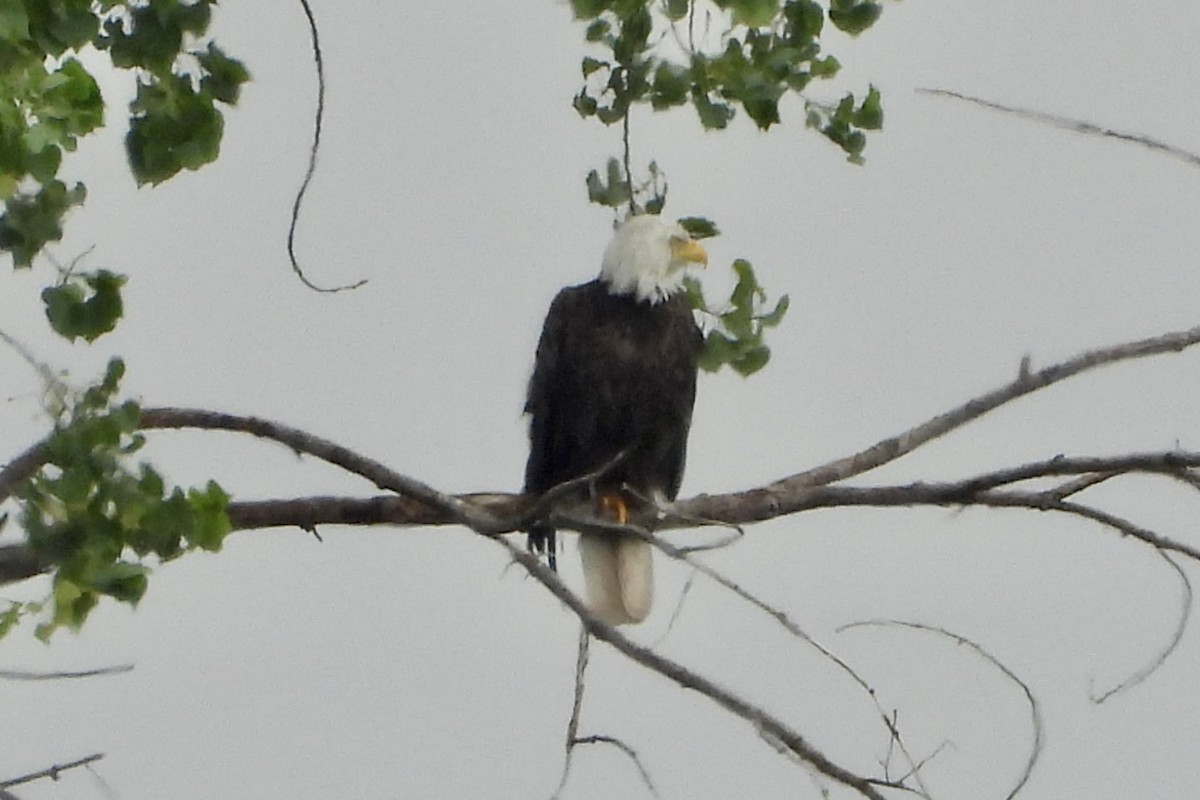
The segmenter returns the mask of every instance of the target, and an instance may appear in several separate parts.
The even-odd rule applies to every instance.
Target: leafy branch
[[[657,163],[651,160],[646,181],[636,181],[631,166],[630,116],[638,103],[659,112],[690,104],[705,130],[724,130],[740,107],[760,129],[767,130],[780,121],[779,103],[788,92],[803,98],[806,124],[840,146],[852,163],[861,163],[867,131],[882,128],[883,112],[880,92],[871,86],[861,101],[848,92],[837,103],[810,98],[803,94],[813,80],[832,80],[841,68],[835,56],[822,54],[821,38],[826,22],[854,36],[868,29],[880,17],[881,5],[873,0],[834,0],[826,7],[809,0],[571,0],[575,17],[586,23],[584,37],[590,49],[579,65],[584,83],[572,102],[583,118],[594,118],[606,125],[621,123],[622,158],[610,158],[604,171],[590,170],[586,179],[589,202],[630,213],[661,214],[667,198],[667,182]],[[763,332],[779,324],[788,309],[786,295],[768,312],[759,307],[767,300],[749,262],[740,258],[732,264],[738,282],[725,309],[715,310],[706,303],[698,281],[687,282],[691,305],[710,320],[701,367],[712,372],[728,364],[745,377],[765,367],[770,355]],[[716,233],[713,224],[699,219],[708,229],[707,236]]]
[[[40,447],[38,470],[12,480],[6,488],[20,504],[19,520],[35,563],[54,565],[48,617],[38,628],[37,635],[45,639],[60,625],[78,629],[102,595],[135,605],[146,591],[149,571],[144,559],[152,555],[165,563],[192,549],[218,550],[230,526],[225,511],[228,498],[216,483],[210,481],[205,489],[167,489],[163,478],[146,462],[130,468],[127,458],[138,451],[146,440],[138,431],[140,408],[133,401],[115,402],[114,397],[124,369],[120,360],[111,361],[102,381],[78,396]],[[12,626],[21,614],[42,612],[43,603],[12,604],[0,617],[0,632]]]
[[[106,52],[114,67],[135,72],[138,91],[129,108],[129,131],[124,142],[130,167],[138,184],[159,184],[183,170],[196,170],[217,158],[223,133],[222,106],[236,105],[241,85],[250,78],[246,67],[206,37],[214,0],[147,0],[143,2],[10,0],[0,6],[0,194],[5,206],[0,218],[0,250],[10,254],[16,267],[29,267],[44,247],[61,239],[64,215],[87,198],[83,183],[68,184],[58,176],[65,154],[75,151],[79,140],[103,126],[105,103],[96,80],[77,56],[88,48]],[[120,314],[120,277],[104,271],[76,276],[45,298],[54,329],[68,337],[93,339],[110,329]]]

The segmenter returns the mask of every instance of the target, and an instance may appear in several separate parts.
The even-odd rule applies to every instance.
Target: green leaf
[[[883,112],[880,93],[875,87],[871,86],[866,97],[854,115],[854,124],[862,128],[871,130],[880,129],[883,123]]]
[[[754,28],[767,26],[771,24],[780,10],[778,0],[726,0],[732,11],[732,20],[735,25],[744,25]]]
[[[794,45],[806,44],[820,35],[824,24],[825,13],[821,5],[813,0],[790,0],[784,4],[783,15],[786,22],[784,30],[784,36],[787,41]]]
[[[872,26],[881,14],[882,10],[881,6],[873,0],[833,0],[829,12],[829,20],[842,31],[852,35],[857,35]]]
[[[191,545],[210,552],[219,551],[227,534],[231,531],[231,524],[227,512],[229,497],[215,481],[209,481],[204,490],[190,489],[186,495],[194,516],[194,525],[188,538]]]
[[[705,340],[705,346],[698,359],[698,364],[701,369],[707,372],[715,372],[735,358],[738,351],[737,344],[735,340],[718,331],[710,331]]]
[[[687,70],[664,62],[659,64],[655,70],[650,94],[652,107],[656,110],[662,110],[685,103],[688,98],[690,82]]]
[[[689,305],[693,310],[702,311],[707,311],[707,305],[704,296],[701,282],[695,277],[689,275],[684,277],[683,282],[684,293]]]
[[[708,130],[719,130],[725,128],[734,115],[734,109],[728,104],[712,100],[707,93],[698,90],[694,84],[692,90],[692,101],[703,127]]]
[[[126,24],[119,19],[111,18],[104,23],[100,46],[108,49],[114,66],[121,68],[141,67],[160,77],[168,76],[183,44],[183,30],[170,14],[162,14],[152,4],[138,8],[132,9],[128,18],[129,31],[126,33]]]
[[[622,13],[620,29],[617,41],[613,46],[613,52],[619,62],[627,65],[633,60],[633,56],[645,49],[648,40],[653,30],[653,18],[645,3],[638,2],[633,8]]]
[[[206,91],[195,92],[186,76],[175,76],[166,80],[140,84],[136,98],[131,106],[134,112],[126,139],[126,147],[130,165],[139,184],[157,184],[170,178],[183,169],[196,170],[217,158],[223,129],[223,117],[213,104],[214,97]]]
[[[716,236],[720,233],[715,223],[708,219],[701,217],[686,217],[678,220],[678,224],[686,230],[695,239],[699,240]]]
[[[585,79],[597,71],[601,69],[609,67],[608,62],[590,57],[585,56],[582,60],[581,65],[581,70],[582,74]]]
[[[664,8],[667,17],[672,21],[677,21],[683,19],[689,12],[691,5],[691,0],[666,0]]]
[[[29,20],[23,3],[19,0],[0,0],[0,40],[13,44],[29,39]],[[0,638],[4,634],[0,633]]]
[[[601,19],[596,19],[587,26],[585,33],[585,40],[589,42],[599,42],[605,38],[611,32],[611,25],[607,20]]]
[[[780,297],[776,304],[775,308],[769,313],[757,318],[758,322],[764,327],[776,327],[784,318],[790,306],[790,300],[789,296],[785,294]]]
[[[573,13],[576,19],[593,19],[597,17],[610,6],[610,0],[571,0],[571,5]]]
[[[824,58],[813,59],[810,66],[812,76],[825,79],[834,77],[840,70],[842,64],[833,56],[831,55]]]
[[[30,266],[35,255],[48,243],[61,239],[62,233],[61,223],[63,217],[70,208],[83,202],[86,192],[81,183],[69,189],[61,181],[53,180],[44,184],[35,195],[19,194],[11,196],[5,201],[5,213],[0,216],[0,248],[11,253],[17,268]]]
[[[237,103],[242,85],[250,80],[250,75],[243,62],[230,56],[210,41],[206,51],[197,54],[197,60],[205,74],[201,80],[201,88],[212,95],[217,100],[232,106]]]
[[[770,351],[767,346],[761,345],[750,349],[729,363],[742,377],[748,377],[766,366],[770,357]]]
[[[2,639],[19,621],[24,609],[23,604],[12,601],[5,601],[10,604],[7,609],[0,613],[0,639]]]
[[[87,134],[104,124],[104,102],[98,85],[94,78],[78,60],[68,57],[51,76],[35,113],[41,122],[55,124],[65,135],[59,142],[69,149],[74,149],[74,136]]]
[[[89,0],[36,0],[24,3],[28,15],[29,35],[40,50],[52,56],[61,56],[66,50],[82,48],[94,37],[99,27],[99,19],[92,10]]]
[[[119,561],[93,573],[91,577],[91,586],[96,592],[110,596],[120,601],[136,605],[145,593],[147,587],[149,568],[139,564]]]
[[[580,116],[586,118],[596,114],[597,110],[597,103],[596,99],[588,94],[586,89],[582,89],[575,97],[572,105]]]
[[[595,170],[590,171],[586,179],[589,201],[598,204],[613,208],[618,208],[628,203],[631,196],[629,183],[626,179],[620,163],[616,158],[610,158],[606,166],[607,181]]]
[[[125,282],[125,277],[105,270],[100,270],[94,273],[72,275],[67,282],[45,289],[42,294],[48,320],[55,331],[70,341],[80,337],[90,342],[114,328],[123,311],[120,289]]]

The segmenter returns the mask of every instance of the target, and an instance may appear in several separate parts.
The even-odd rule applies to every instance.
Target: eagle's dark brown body
[[[525,475],[525,491],[536,495],[568,480],[596,471],[624,451],[626,455],[594,485],[598,493],[615,493],[624,485],[646,498],[658,493],[674,500],[681,484],[696,388],[697,359],[704,343],[686,298],[680,292],[656,304],[637,300],[633,295],[613,295],[600,279],[562,290],[551,305],[537,349],[525,410],[530,416],[531,447]],[[531,532],[531,541],[537,549],[553,548],[554,531],[540,527]]]

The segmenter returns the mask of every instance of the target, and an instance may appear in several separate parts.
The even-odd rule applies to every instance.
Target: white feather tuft
[[[634,537],[599,535],[581,535],[579,541],[589,609],[598,619],[613,625],[640,622],[648,616],[652,604],[653,586],[652,553],[650,543]]]

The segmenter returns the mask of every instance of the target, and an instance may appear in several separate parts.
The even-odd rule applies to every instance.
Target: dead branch
[[[855,790],[871,800],[886,800],[876,787],[892,784],[859,776],[830,760],[796,731],[773,715],[684,666],[633,642],[616,628],[601,622],[590,614],[581,599],[568,589],[559,576],[534,556],[501,537],[491,537],[508,551],[508,555],[578,616],[590,635],[608,643],[628,658],[654,671],[684,688],[693,690],[705,696],[726,710],[750,723],[759,731],[781,743],[824,776]]]
[[[982,646],[968,638],[937,626],[898,620],[868,620],[849,624],[839,627],[837,632],[866,627],[897,627],[932,633],[950,639],[959,645],[965,645],[996,668],[1011,682],[1020,688],[1026,699],[1030,712],[1033,741],[1030,754],[1024,769],[1018,781],[1006,796],[1004,800],[1010,800],[1017,795],[1028,781],[1041,754],[1043,744],[1044,732],[1039,703],[1029,686],[1006,665]]]
[[[61,773],[80,767],[88,765],[103,758],[104,754],[96,753],[70,762],[56,765],[17,777],[5,780],[0,780],[0,789],[5,789],[47,778],[58,781]]]
[[[0,679],[10,680],[31,681],[70,679],[78,679],[124,673],[132,671],[134,667],[130,664],[75,671],[36,672],[17,670],[0,669]]]
[[[1141,683],[1156,672],[1168,659],[1181,642],[1189,624],[1193,606],[1193,592],[1190,580],[1177,562],[1167,552],[1159,551],[1159,554],[1175,572],[1180,582],[1181,589],[1180,604],[1180,615],[1170,641],[1150,662],[1136,672],[1114,686],[1100,693],[1090,692],[1090,700],[1098,705],[1127,690]]]
[[[917,88],[918,93],[954,99],[972,103],[986,108],[1084,135],[1113,139],[1138,145],[1173,157],[1195,166],[1200,166],[1200,156],[1184,149],[1141,134],[1125,132],[1103,127],[1087,121],[1075,119],[1042,111],[1009,106],[977,97],[943,89]]]

